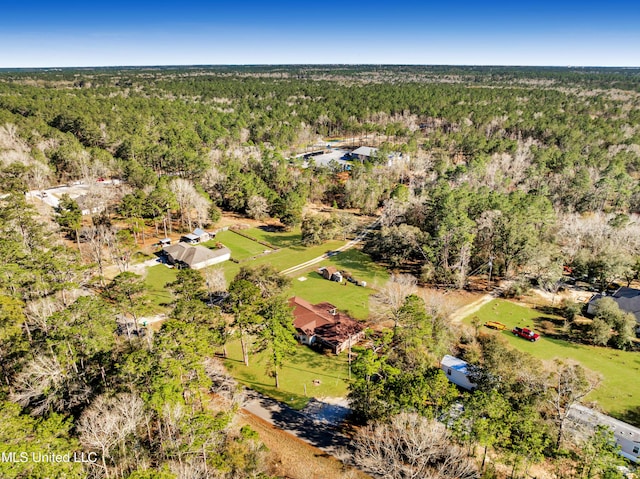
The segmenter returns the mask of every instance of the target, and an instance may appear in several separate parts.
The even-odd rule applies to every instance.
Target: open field
[[[238,417],[240,425],[248,425],[257,432],[261,440],[268,449],[268,462],[270,466],[270,473],[280,477],[295,479],[366,479],[370,476],[343,464],[335,458],[291,435],[276,428],[265,421],[246,412],[242,412]]]
[[[280,232],[276,231],[268,231],[263,227],[260,227],[243,230],[243,233],[256,239],[270,244],[278,248],[285,248],[300,244],[301,240],[301,234],[300,227],[296,227],[290,231],[284,231]]]
[[[358,319],[367,319],[369,311],[369,296],[374,293],[370,286],[380,285],[388,280],[389,275],[384,268],[374,263],[369,256],[356,249],[352,249],[339,254],[311,267],[312,271],[305,274],[296,274],[292,283],[293,294],[300,296],[314,304],[324,301],[329,302]],[[360,287],[350,283],[346,285],[326,280],[316,270],[321,267],[333,265],[340,270],[349,271],[356,279],[367,281],[367,287]],[[307,279],[303,281],[299,281],[300,276]]]
[[[482,327],[483,332],[501,335],[514,347],[543,360],[562,359],[573,359],[580,362],[584,367],[601,374],[603,379],[599,388],[586,397],[586,401],[597,401],[604,411],[613,416],[636,424],[640,424],[640,381],[640,353],[623,351],[574,343],[541,335],[540,341],[533,343],[513,335],[510,330],[515,326],[528,327],[539,333],[543,321],[553,322],[562,319],[555,316],[545,314],[538,310],[519,305],[512,302],[498,299],[490,302],[465,319],[463,323],[470,324],[473,317],[477,316],[483,323],[487,321],[500,321],[508,327],[505,331],[499,332]]]
[[[259,243],[248,239],[229,230],[227,231],[222,231],[216,234],[215,238],[206,242],[202,243],[203,246],[215,248],[216,243],[221,243],[230,249],[232,253],[232,259],[241,260],[260,254],[267,248]]]
[[[369,297],[373,292],[370,287],[385,283],[389,276],[385,269],[372,261],[369,256],[356,249],[352,249],[336,255],[308,268],[306,272],[296,273],[292,280],[291,295],[298,295],[312,302],[330,301],[340,309],[348,312],[357,318],[363,319],[368,316],[369,306]],[[242,266],[253,266],[263,264],[271,264],[279,271],[315,258],[344,244],[339,241],[333,241],[307,248],[300,246],[285,248],[249,261],[238,263],[228,261],[213,267],[220,267],[224,270],[227,281],[231,281]],[[170,269],[162,264],[148,268],[147,272],[146,283],[150,290],[150,297],[155,307],[161,307],[172,300],[171,294],[163,285],[175,280],[176,270]],[[264,246],[231,232],[220,232],[216,239],[203,245],[220,241],[231,249],[234,259],[243,254],[249,257],[264,250]],[[341,270],[348,270],[356,279],[367,281],[368,288],[359,287],[350,283],[346,286],[322,279],[316,271],[320,266],[332,265]],[[297,281],[300,276],[307,277],[307,281]]]
[[[173,301],[172,293],[165,287],[166,283],[175,282],[177,270],[169,268],[162,264],[159,264],[148,268],[146,272],[145,283],[149,290],[148,296],[150,299],[153,306],[159,311],[163,309],[165,305]]]
[[[307,261],[333,250],[347,243],[347,241],[340,241],[335,240],[328,241],[320,245],[305,247],[301,245],[296,245],[281,249],[273,253],[256,259],[252,264],[262,264],[267,263],[272,265],[279,271],[283,270]]]
[[[273,252],[250,261],[239,264],[231,262],[227,262],[223,263],[223,267],[227,281],[231,281],[239,270],[241,266],[249,265],[253,266],[263,264],[269,264],[275,267],[279,272],[288,268],[310,260],[344,245],[347,241],[330,241],[320,245],[309,247],[304,247],[300,245],[284,248]],[[256,242],[263,250],[265,247]]]
[[[267,357],[265,353],[251,353],[249,367],[245,367],[242,361],[241,345],[239,341],[232,341],[227,346],[228,357],[224,362],[231,375],[240,382],[253,389],[283,402],[296,409],[302,409],[307,403],[310,397],[342,397],[347,394],[348,358],[345,352],[338,356],[320,354],[303,345],[298,345],[294,356],[286,362],[280,373],[280,388],[276,389],[274,385],[274,379],[265,373]],[[314,385],[314,380],[320,380],[319,385]],[[307,396],[304,389],[306,384]]]
[[[346,285],[324,279],[318,272],[315,271],[299,276],[307,279],[301,282],[297,278],[293,280],[291,290],[292,295],[299,296],[314,304],[326,301],[336,306],[338,309],[347,313],[354,318],[363,319],[367,318],[369,310],[369,296],[374,292],[369,288],[363,288],[350,283]]]

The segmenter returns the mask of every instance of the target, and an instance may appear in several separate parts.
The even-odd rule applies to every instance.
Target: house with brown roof
[[[336,354],[354,345],[364,337],[364,327],[357,321],[345,314],[338,311],[335,306],[327,302],[314,305],[299,297],[291,297],[288,302],[293,309],[294,320],[293,324],[297,332],[297,337],[300,342],[307,345],[320,344],[329,348]]]

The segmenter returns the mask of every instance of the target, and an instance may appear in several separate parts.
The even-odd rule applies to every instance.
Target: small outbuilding
[[[180,239],[180,243],[181,242],[188,244],[195,244],[199,243],[199,239],[195,234],[191,233],[183,235]]]
[[[197,236],[199,244],[201,242],[205,242],[211,239],[212,235],[209,233],[200,228],[196,228],[193,232],[194,235]]]
[[[189,244],[197,244],[208,241],[212,237],[209,233],[197,227],[193,232],[182,236],[180,240],[181,242]]]
[[[440,366],[446,375],[449,381],[465,389],[472,391],[476,389],[477,384],[472,382],[469,378],[470,372],[466,361],[450,355],[445,355],[441,361]]]
[[[332,281],[338,282],[342,282],[343,277],[341,273],[336,268],[332,266],[327,266],[329,267],[324,267],[319,270],[321,275],[326,279]]]

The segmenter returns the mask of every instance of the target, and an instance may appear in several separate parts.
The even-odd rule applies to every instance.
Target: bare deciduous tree
[[[193,230],[194,211],[196,214],[195,220],[201,225],[205,222],[208,209],[208,202],[196,190],[192,182],[182,178],[175,178],[170,181],[169,186],[170,190],[174,193],[180,213],[181,223],[183,230],[187,225],[189,230]]]
[[[89,253],[91,260],[96,263],[98,267],[98,271],[102,285],[104,285],[104,273],[106,246],[112,242],[111,237],[115,235],[113,231],[109,226],[102,224],[101,224],[83,228],[80,231],[80,236],[86,243],[88,245]]]
[[[227,282],[222,268],[219,267],[215,268],[206,268],[204,271],[204,275],[208,291],[209,291],[210,295],[217,293],[225,292],[227,289]]]
[[[359,431],[355,438],[355,449],[354,460],[360,467],[378,476],[391,479],[474,479],[480,477],[477,467],[461,448],[452,443],[449,433],[444,425],[434,420],[428,419],[414,413],[402,413],[393,417],[390,422],[370,425]]]
[[[269,206],[267,200],[263,197],[259,195],[253,195],[248,199],[247,204],[247,215],[252,218],[259,220],[264,219],[268,217]]]
[[[52,326],[50,323],[49,318],[55,313],[63,309],[63,304],[50,297],[46,297],[40,299],[34,300],[27,303],[25,309],[25,314],[27,318],[27,326],[29,329],[29,334],[34,330],[39,330],[46,334],[49,332]]]
[[[213,165],[205,172],[201,181],[203,187],[212,198],[218,197],[220,193],[220,189],[226,179],[226,175],[219,170],[215,165]],[[218,155],[210,155],[211,160],[219,163]]]
[[[33,360],[26,364],[22,371],[16,376],[14,383],[14,390],[11,395],[11,400],[25,407],[30,407],[32,414],[39,415],[52,410],[57,411],[64,411],[87,402],[91,392],[90,388],[78,375],[71,366],[64,366],[55,356],[37,355]]]
[[[392,226],[401,222],[404,218],[404,216],[408,208],[408,203],[397,200],[392,198],[393,199],[386,200],[383,207],[380,221],[382,226]]]
[[[101,454],[102,465],[105,477],[110,477],[107,461],[114,447],[119,446],[123,449],[128,436],[136,431],[137,427],[144,421],[144,406],[142,400],[136,395],[126,393],[113,396],[103,395],[96,398],[90,406],[81,415],[78,426],[78,430],[82,444],[94,450],[99,450]]]
[[[245,400],[245,394],[244,389],[241,389],[238,384],[227,372],[220,360],[212,358],[207,358],[204,362],[205,370],[207,375],[212,381],[212,385],[211,389],[217,396],[221,398],[230,406],[242,407]]]
[[[547,403],[549,407],[551,416],[557,428],[556,448],[560,448],[562,441],[564,432],[564,428],[572,406],[576,404],[584,397],[600,385],[601,378],[595,374],[590,374],[578,363],[565,363],[558,362],[550,376],[546,386],[547,390]]]
[[[372,296],[371,301],[372,305],[371,309],[377,320],[382,321],[390,319],[394,321],[394,328],[398,328],[399,316],[399,311],[407,297],[417,292],[417,279],[411,275],[403,274],[392,274],[389,280],[379,291],[376,295]]]

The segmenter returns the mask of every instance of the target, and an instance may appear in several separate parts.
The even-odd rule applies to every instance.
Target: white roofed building
[[[466,361],[450,355],[445,355],[442,359],[440,365],[441,368],[446,375],[449,381],[465,389],[473,391],[477,386],[477,384],[470,381],[469,376],[470,372]]]
[[[581,405],[572,405],[568,416],[575,424],[583,426],[590,434],[597,425],[609,427],[612,431],[615,438],[616,442],[620,447],[620,454],[626,458],[640,464],[640,429],[634,426]]]

